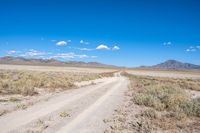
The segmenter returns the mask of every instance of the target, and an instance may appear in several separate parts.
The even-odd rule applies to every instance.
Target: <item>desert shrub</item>
[[[159,117],[158,116],[157,112],[153,109],[148,109],[144,110],[141,114],[141,116],[147,117],[151,119],[155,119]]]
[[[185,89],[190,89],[194,90],[195,88],[199,88],[197,80],[189,79],[175,79],[155,77],[141,76],[133,76],[126,73],[125,75],[130,78],[130,87],[127,93],[129,98],[131,99],[130,106],[124,105],[126,114],[125,118],[128,120],[124,122],[117,121],[116,128],[119,124],[123,129],[130,129],[130,132],[190,132],[199,132],[200,108],[200,98],[192,99],[192,98]],[[140,109],[139,113],[135,114],[135,109]],[[138,105],[143,105],[139,106],[134,105],[134,103]],[[116,131],[121,132],[121,129]],[[129,127],[125,125],[131,125]]]
[[[139,105],[144,105],[150,107],[152,107],[158,110],[163,110],[164,108],[164,104],[162,104],[160,100],[158,98],[148,94],[139,93],[135,95],[133,99],[134,102]]]
[[[141,105],[143,105],[155,108],[156,110],[160,110],[160,111],[165,109],[170,111],[174,111],[179,110],[180,105],[186,102],[189,98],[184,90],[181,90],[180,88],[169,85],[165,85],[159,84],[161,85],[152,85],[144,89],[146,90],[142,92],[135,95],[134,100],[135,103]]]
[[[177,83],[181,86],[181,88],[193,90],[200,91],[200,81],[198,80],[188,80],[190,81],[186,80],[182,80]]]
[[[177,120],[181,121],[182,120],[186,120],[187,119],[187,115],[183,112],[180,111],[176,112],[170,112],[168,113],[164,116],[162,117],[167,117],[164,119],[169,118],[175,118]]]
[[[200,98],[193,99],[189,96],[185,90],[185,88],[190,89],[200,88],[197,84],[196,80],[190,79],[181,79],[157,78],[149,77],[135,76],[131,76],[129,75],[131,82],[134,85],[131,85],[132,89],[136,90],[134,94],[133,92],[132,99],[132,101],[136,104],[154,108],[158,111],[166,111],[171,112],[172,116],[174,115],[177,119],[181,119],[186,117],[184,116],[195,116],[200,117]],[[136,89],[138,89],[139,86],[139,91]]]
[[[37,88],[43,88],[47,90],[48,91],[54,91],[57,89],[61,90],[70,89],[75,87],[74,82],[78,82],[83,81],[92,80],[106,76],[110,76],[114,73],[103,73],[99,74],[91,73],[83,73],[63,72],[47,72],[27,71],[14,71],[4,70],[0,70],[0,94],[16,94],[29,95],[33,95],[37,94],[36,89]]]
[[[182,111],[188,115],[189,116],[195,116],[200,117],[200,98],[195,98],[197,99],[193,99],[186,102],[182,103],[180,107],[181,107]]]
[[[193,90],[200,91],[200,79],[178,79],[174,78],[160,77],[143,76],[137,76],[131,75],[127,73],[123,72],[125,73],[122,73],[123,75],[128,77],[133,80],[137,80],[141,81],[137,83],[141,84],[139,85],[146,86],[156,84],[161,84],[161,83],[165,84],[169,84],[173,85],[178,86],[182,89],[188,89]]]

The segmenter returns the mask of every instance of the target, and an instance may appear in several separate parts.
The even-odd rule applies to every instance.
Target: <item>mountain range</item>
[[[179,61],[173,60],[168,60],[164,62],[156,65],[150,66],[142,66],[138,68],[152,69],[171,70],[189,70],[196,69],[200,69],[200,66],[198,65],[193,64],[189,63],[184,63]]]
[[[93,67],[110,68],[119,68],[118,66],[110,65],[105,64],[97,62],[89,62],[75,61],[71,61],[65,62],[53,59],[35,59],[19,57],[5,56],[4,57],[0,57],[0,64],[4,64],[21,65],[33,65],[50,66],[61,66],[78,67]],[[150,66],[142,66],[138,68],[143,69],[153,69],[170,70],[185,70],[200,69],[200,66],[188,63],[183,63],[179,61],[173,60],[168,60],[164,62],[156,65]],[[120,68],[122,68],[121,66]]]
[[[114,68],[118,66],[103,64],[104,63],[93,62],[89,62],[75,61],[71,61],[65,62],[53,59],[35,59],[19,57],[5,56],[4,57],[0,57],[0,64],[4,64],[21,65],[33,65],[50,66],[60,66],[77,67],[95,67],[110,68]]]

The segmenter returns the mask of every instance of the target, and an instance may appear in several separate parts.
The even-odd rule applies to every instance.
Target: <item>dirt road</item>
[[[106,125],[103,120],[112,115],[114,111],[123,100],[124,91],[127,89],[128,81],[125,77],[121,77],[119,74],[115,76],[117,77],[108,78],[98,84],[67,91],[49,99],[50,100],[40,102],[25,110],[16,111],[1,117],[0,118],[0,125],[1,133],[8,132],[21,132],[19,133],[28,132],[49,132],[55,133],[53,132],[62,133],[75,133],[84,132],[91,133],[95,132],[96,133],[101,133],[106,129]]]

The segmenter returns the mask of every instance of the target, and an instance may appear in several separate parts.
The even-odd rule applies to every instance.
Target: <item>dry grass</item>
[[[192,98],[185,89],[199,90],[199,84],[198,80],[184,79],[178,79],[160,78],[144,76],[135,76],[124,73],[125,76],[129,77],[130,81],[130,87],[128,92],[126,93],[128,98],[128,104],[122,106],[120,113],[115,114],[117,117],[112,121],[113,125],[109,132],[140,132],[144,133],[155,132],[167,132],[172,133],[170,132],[176,133],[181,132],[185,133],[192,132],[198,133],[200,130],[200,98]],[[122,119],[126,119],[122,122],[120,120]]]
[[[185,70],[181,71],[171,70],[157,70],[153,69],[155,70],[145,69],[130,69],[126,71],[129,73],[135,75],[147,76],[160,77],[176,78],[186,79],[184,78],[196,79],[200,79],[200,71],[198,70],[191,70],[185,71],[187,70],[183,71]]]
[[[177,78],[159,77],[145,76],[133,76],[127,73],[124,73],[124,75],[129,77],[133,79],[137,79],[142,81],[138,84],[141,86],[143,86],[151,84],[162,84],[160,83],[167,84],[171,84],[173,86],[178,86],[182,89],[188,89],[198,91],[200,91],[200,79],[196,79],[186,78],[185,79]]]
[[[66,111],[64,111],[60,113],[60,117],[64,117],[62,118],[66,117],[70,117],[70,113],[69,115]]]
[[[82,73],[68,72],[49,72],[29,71],[25,71],[19,70],[21,71],[13,70],[0,70],[0,95],[11,94],[21,94],[26,96],[28,95],[32,96],[33,95],[38,94],[37,89],[37,88],[41,88],[46,90],[44,91],[54,91],[57,89],[64,90],[68,89],[73,88],[75,87],[74,82],[86,81],[104,77],[112,76],[113,74],[112,72],[104,73],[96,74],[98,73],[86,73],[80,72]]]
[[[150,107],[151,111],[144,111],[142,115],[140,116],[147,120],[146,122],[152,124],[156,127],[158,127],[164,130],[178,131],[182,130],[189,131],[193,124],[197,123],[198,126],[200,126],[198,122],[194,119],[200,117],[200,98],[192,99],[185,90],[186,89],[196,90],[200,90],[199,80],[185,79],[178,79],[160,78],[144,77],[128,76],[131,80],[132,86],[131,90],[132,89],[134,93],[131,100],[136,104],[141,106],[142,105],[148,107]],[[154,117],[158,115],[156,114],[160,114],[160,117]],[[137,87],[137,89],[136,90],[133,88]],[[186,125],[190,125],[191,126],[186,126]],[[150,119],[146,119],[146,117],[148,118]]]
[[[200,98],[192,99],[190,96],[184,89],[192,89],[199,90],[200,86],[198,86],[199,82],[192,80],[185,79],[181,79],[181,83],[179,79],[169,79],[157,78],[145,77],[147,78],[141,77],[137,77],[131,76],[130,78],[132,82],[132,84],[136,87],[140,87],[140,89],[136,91],[138,92],[133,94],[133,98],[132,99],[135,103],[139,105],[143,105],[154,108],[155,109],[159,111],[170,111],[175,112],[184,113],[189,116],[195,116],[200,117]],[[183,83],[189,85],[183,87]],[[189,84],[191,82],[194,84]],[[196,87],[198,88],[194,88],[194,86]]]

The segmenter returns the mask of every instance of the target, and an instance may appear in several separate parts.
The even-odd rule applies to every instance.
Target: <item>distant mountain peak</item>
[[[183,63],[179,61],[175,60],[168,60],[164,62],[150,67],[150,68],[161,69],[168,69],[181,70],[196,69],[200,69],[200,66],[198,65],[196,65],[188,63]]]

